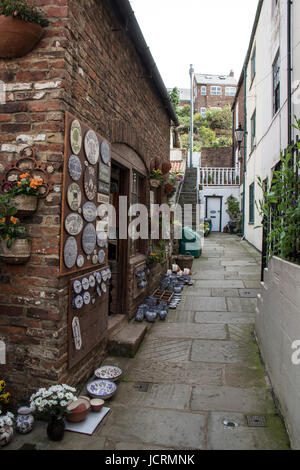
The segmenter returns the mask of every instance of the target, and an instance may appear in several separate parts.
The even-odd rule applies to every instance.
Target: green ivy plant
[[[297,171],[299,171],[300,162],[299,155],[293,163],[293,150],[290,146],[285,152],[281,154],[279,169],[274,171],[270,188],[258,177],[258,184],[262,191],[263,195],[263,199],[258,202],[256,200],[256,206],[263,220],[263,226],[267,232],[267,236],[266,240],[268,249],[268,253],[270,258],[276,255],[284,259],[300,263],[300,200],[299,195],[300,185],[296,178]],[[297,120],[297,124],[296,128],[300,131],[300,120]],[[297,142],[297,148],[300,149],[300,142]]]
[[[25,21],[30,22],[36,23],[43,27],[47,26],[49,24],[48,20],[44,19],[43,16],[44,13],[43,10],[37,7],[36,2],[30,2],[31,4],[26,0],[0,0],[0,13],[6,16],[10,16],[14,18],[18,18]]]

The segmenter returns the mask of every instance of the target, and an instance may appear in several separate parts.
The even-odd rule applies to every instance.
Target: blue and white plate
[[[87,385],[87,391],[92,397],[99,398],[104,400],[108,399],[116,392],[117,388],[116,384],[113,381],[109,380],[104,380],[98,379],[100,380],[95,380],[91,382]]]

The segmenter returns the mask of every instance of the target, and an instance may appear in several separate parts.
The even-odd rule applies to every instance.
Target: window
[[[256,48],[255,46],[251,59],[251,80],[252,82],[255,77],[256,73]]]
[[[222,87],[218,86],[212,86],[210,87],[211,95],[216,95],[221,96],[222,94]]]
[[[205,119],[206,115],[206,109],[207,108],[203,107],[201,109],[201,114]]]
[[[275,60],[273,64],[273,114],[276,114],[280,107],[280,55],[278,50]]]
[[[140,175],[135,171],[133,171],[132,176],[132,183],[131,200],[131,204],[145,204],[145,193],[146,183],[145,178]],[[138,253],[143,253],[145,250],[145,240],[140,239],[136,240],[131,240],[131,254],[134,255]]]
[[[236,92],[236,87],[225,87],[225,96],[235,96]]]
[[[255,110],[252,116],[251,121],[251,151],[253,150],[256,144],[256,110]]]
[[[254,224],[255,218],[255,200],[254,187],[254,183],[252,183],[249,187],[249,224]]]
[[[201,86],[201,94],[202,96],[206,96],[207,94],[207,87],[205,86]]]

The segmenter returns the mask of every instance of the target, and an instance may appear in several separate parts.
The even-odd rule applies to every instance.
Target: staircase
[[[183,218],[184,216],[184,205],[188,204],[192,204],[192,223],[186,224],[185,225],[191,226],[192,230],[196,230],[196,212],[198,200],[197,179],[197,168],[186,168],[185,176],[183,185],[179,200],[179,204],[182,208]],[[184,222],[184,217],[183,220]]]

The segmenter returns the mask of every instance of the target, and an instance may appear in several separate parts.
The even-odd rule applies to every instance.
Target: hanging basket
[[[21,216],[24,217],[29,216],[36,212],[37,208],[38,201],[38,197],[34,195],[18,195],[20,196],[15,196],[13,199],[13,204],[14,206],[17,210],[17,216]]]
[[[24,239],[16,239],[12,244],[10,248],[7,247],[7,240],[0,240],[0,259],[8,264],[25,264],[29,259],[31,255],[31,244],[30,240]]]
[[[150,179],[150,186],[153,188],[158,188],[160,186],[161,182],[160,180],[154,179]]]
[[[162,165],[162,173],[165,175],[169,173],[172,167],[172,166],[171,162],[164,162]]]
[[[43,29],[38,23],[24,21],[18,18],[14,18],[9,16],[0,15],[0,58],[11,58],[22,57],[31,51],[41,38],[43,33]]]

